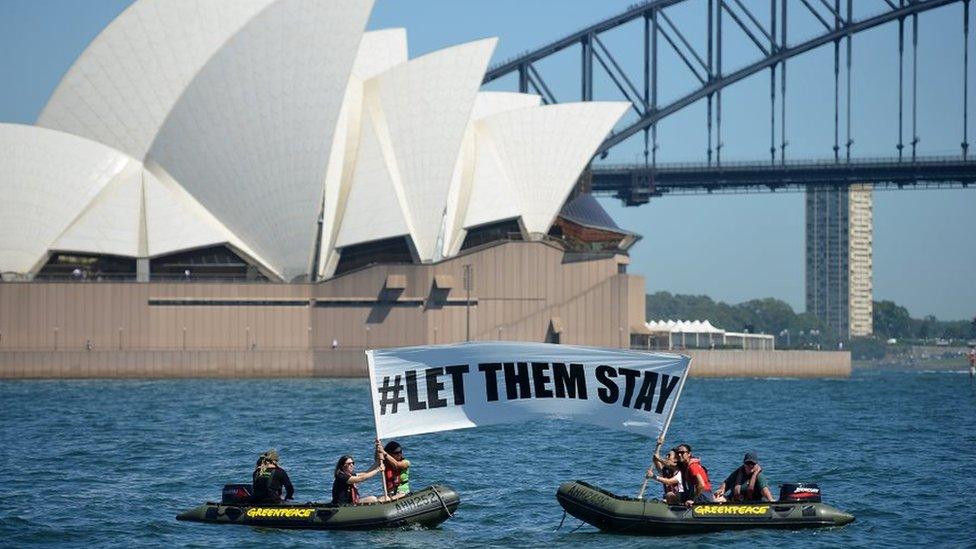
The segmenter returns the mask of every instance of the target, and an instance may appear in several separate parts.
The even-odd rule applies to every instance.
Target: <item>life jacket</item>
[[[690,458],[686,467],[682,468],[682,481],[685,493],[694,493],[696,488],[695,479],[695,474],[692,468],[700,470],[704,482],[703,491],[711,491],[712,489],[708,476],[708,471],[701,463],[699,458]]]
[[[401,469],[387,464],[384,475],[387,489],[387,493],[391,494],[402,493],[407,493],[410,491],[409,484],[409,467]]]
[[[260,467],[254,471],[252,487],[253,497],[258,500],[277,502],[281,500],[281,492],[280,485],[276,488],[273,481],[277,467]]]

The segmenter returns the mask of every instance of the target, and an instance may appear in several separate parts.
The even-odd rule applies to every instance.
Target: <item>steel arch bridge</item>
[[[704,39],[694,44],[664,10],[690,0],[651,0],[632,6],[622,13],[489,68],[483,82],[488,83],[508,75],[517,74],[519,92],[539,94],[546,105],[558,101],[535,64],[571,47],[580,46],[580,99],[593,100],[594,67],[599,66],[637,115],[637,119],[611,134],[595,152],[602,159],[612,147],[642,132],[645,163],[641,165],[593,166],[591,176],[584,177],[583,186],[595,192],[614,193],[629,205],[645,204],[650,196],[671,192],[748,191],[805,188],[815,185],[841,186],[865,182],[884,187],[965,187],[976,181],[976,164],[968,155],[968,128],[969,0],[883,0],[881,12],[859,19],[854,16],[853,0],[769,0],[769,20],[764,24],[744,0],[706,0],[707,28]],[[959,157],[936,159],[918,157],[917,144],[918,16],[925,11],[956,3],[963,4],[964,17],[958,28],[963,35],[962,90],[963,125]],[[852,35],[889,23],[898,22],[899,83],[897,157],[864,162],[851,157],[851,81]],[[786,159],[786,128],[787,60],[831,43],[833,44],[834,120],[833,160],[794,163]],[[732,165],[722,164],[722,90],[748,77],[769,70],[769,161]],[[701,100],[706,102],[708,143],[705,162],[697,166],[657,164],[657,124],[663,119]],[[631,78],[601,39],[601,34],[634,21],[642,21],[643,79]],[[659,101],[659,41],[661,37],[693,76],[697,84],[690,92],[667,102]],[[727,24],[741,30],[758,52],[760,58],[728,73],[723,68],[723,28]],[[820,34],[791,45],[787,36],[790,8],[807,12],[816,20]],[[906,21],[911,19],[911,108],[905,106],[905,75]],[[846,105],[841,108],[841,72],[846,70]],[[910,115],[911,139],[905,143],[906,115]],[[846,134],[841,142],[842,124]]]

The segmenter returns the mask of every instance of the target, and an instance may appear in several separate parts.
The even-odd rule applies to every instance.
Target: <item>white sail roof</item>
[[[61,130],[94,140],[124,152],[136,159],[142,160],[171,110],[191,81],[217,50],[252,18],[277,0],[138,0],[128,7],[101,32],[74,63],[62,80],[39,117],[37,125]]]
[[[505,170],[503,162],[488,131],[481,126],[475,134],[477,145],[477,152],[474,161],[474,169],[471,194],[464,226],[469,228],[501,220],[519,217],[522,212],[520,201],[511,179]]]
[[[49,246],[55,250],[80,252],[130,257],[140,256],[141,225],[143,198],[143,167],[137,162],[130,162],[126,169],[104,187],[100,193],[58,238]]]
[[[353,65],[352,74],[361,80],[368,79],[408,61],[408,46],[406,28],[391,28],[367,32],[362,35],[358,51]]]
[[[4,196],[0,203],[0,272],[24,274],[34,270],[45,257],[52,243],[111,181],[122,173],[133,162],[127,156],[109,147],[83,138],[53,130],[16,124],[0,124],[0,196]]]
[[[346,89],[332,144],[324,191],[318,270],[320,277],[331,274],[337,263],[336,241],[345,211],[352,182],[359,146],[363,116],[363,90],[364,80],[407,61],[407,38],[405,29],[395,28],[368,32],[363,35]]]
[[[454,255],[459,251],[466,233],[464,228],[469,209],[474,204],[477,216],[482,210],[482,203],[486,197],[490,200],[497,199],[499,194],[511,196],[510,189],[494,185],[492,189],[483,189],[475,185],[475,178],[486,178],[486,170],[491,171],[497,167],[493,165],[487,166],[483,163],[498,151],[492,150],[482,151],[479,145],[483,144],[490,149],[490,140],[478,139],[477,134],[478,122],[485,117],[501,112],[525,108],[537,107],[541,101],[541,97],[537,95],[506,92],[480,92],[476,97],[469,122],[467,127],[451,184],[448,200],[448,206],[441,238],[440,252],[442,257]],[[477,198],[472,195],[477,188],[481,192]],[[502,185],[508,185],[506,177]],[[487,221],[498,221],[498,217]]]
[[[481,122],[486,138],[492,141],[503,171],[513,188],[525,229],[530,233],[543,234],[547,232],[581,172],[596,149],[629,105],[621,102],[589,102],[552,105],[507,111],[484,118]],[[469,208],[469,215],[475,216],[464,224],[469,227],[476,224],[478,213]],[[510,213],[506,210],[485,217],[497,217]]]
[[[152,258],[180,251],[217,245],[228,244],[251,259],[259,266],[265,266],[266,262],[223,225],[160,167],[154,164],[149,164],[144,179],[144,221],[146,236],[146,248],[143,254]]]
[[[380,130],[385,131],[394,151],[398,179],[407,203],[407,215],[410,220],[412,238],[421,260],[430,261],[436,254],[437,241],[447,207],[448,195],[462,140],[484,72],[497,40],[492,38],[443,49],[417,58],[395,67],[377,76],[367,85],[366,95],[375,94],[383,111],[385,124]]]
[[[471,121],[476,121],[495,114],[525,108],[538,107],[541,103],[541,99],[540,95],[509,92],[485,91],[477,94],[471,116]]]
[[[343,221],[335,244],[338,248],[361,243],[410,234],[402,192],[390,170],[396,168],[395,163],[389,161],[391,145],[388,141],[381,143],[386,134],[376,129],[382,122],[375,119],[383,115],[375,107],[370,114],[364,117],[358,154]]]
[[[457,253],[469,227],[516,218],[529,233],[546,233],[577,176],[626,105],[601,103],[540,106],[539,95],[478,91],[496,39],[478,40],[408,60],[406,31],[399,28],[363,33],[372,0],[136,0],[91,43],[65,76],[39,118],[39,124],[81,136],[19,137],[38,130],[8,129],[1,162],[0,189],[15,196],[0,208],[3,223],[22,226],[0,237],[0,269],[26,274],[56,248],[146,258],[223,243],[248,256],[273,278],[292,280],[314,271],[329,276],[335,271],[342,248],[405,235],[422,262],[436,261]],[[28,151],[19,143],[41,141]]]
[[[272,269],[288,280],[309,273],[332,138],[354,58],[371,6],[371,1],[345,0],[280,0],[256,16],[219,49],[181,95],[148,153],[226,226],[270,263]]]

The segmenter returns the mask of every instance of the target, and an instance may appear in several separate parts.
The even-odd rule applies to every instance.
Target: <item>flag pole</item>
[[[660,449],[663,445],[665,437],[671,422],[686,381],[690,371],[692,361],[689,356],[688,365],[679,383],[673,404],[668,413],[655,447],[654,456],[657,456]],[[648,479],[646,474],[638,494],[637,499],[642,499],[647,487]],[[650,467],[654,467],[653,459]]]
[[[371,399],[373,406],[374,425],[376,437],[375,441],[378,447],[380,441],[379,434],[380,434],[379,423],[379,405],[376,399],[378,392],[375,376],[375,367],[373,354],[373,350],[367,349],[365,352],[367,360],[367,365],[371,391]],[[377,453],[377,457],[379,461],[381,476],[381,481],[383,488],[384,498],[389,499],[385,474],[385,459]]]

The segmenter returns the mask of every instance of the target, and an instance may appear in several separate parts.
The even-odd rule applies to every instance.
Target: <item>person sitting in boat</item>
[[[675,449],[670,449],[663,459],[656,453],[653,457],[653,466],[647,469],[646,477],[662,484],[664,492],[664,501],[673,504],[677,504],[683,501],[682,496],[682,475],[677,463]]]
[[[280,458],[277,450],[271,449],[264,453],[258,458],[255,469],[252,475],[252,501],[256,503],[281,503],[282,499],[289,500],[294,497],[294,488],[286,471],[278,463]],[[282,495],[282,487],[286,490],[283,499]]]
[[[374,503],[381,500],[374,496],[360,497],[356,484],[360,483],[371,478],[380,472],[380,462],[378,457],[367,471],[356,474],[355,469],[355,462],[353,456],[343,455],[338,461],[335,467],[332,489],[332,504],[339,504]]]
[[[395,441],[389,441],[382,449],[382,455],[385,467],[385,473],[386,491],[390,500],[401,498],[410,492],[409,479],[409,475],[410,461],[404,458],[402,445]]]
[[[762,469],[758,462],[758,457],[755,451],[749,451],[744,455],[743,464],[730,474],[720,485],[714,494],[716,501],[750,502],[769,501],[775,501],[769,488],[768,482],[761,473]]]
[[[683,492],[682,499],[684,504],[689,507],[697,503],[711,503],[715,501],[712,492],[712,487],[709,481],[707,469],[701,465],[700,459],[692,455],[691,448],[688,444],[681,444],[675,448],[678,465],[682,475]]]

